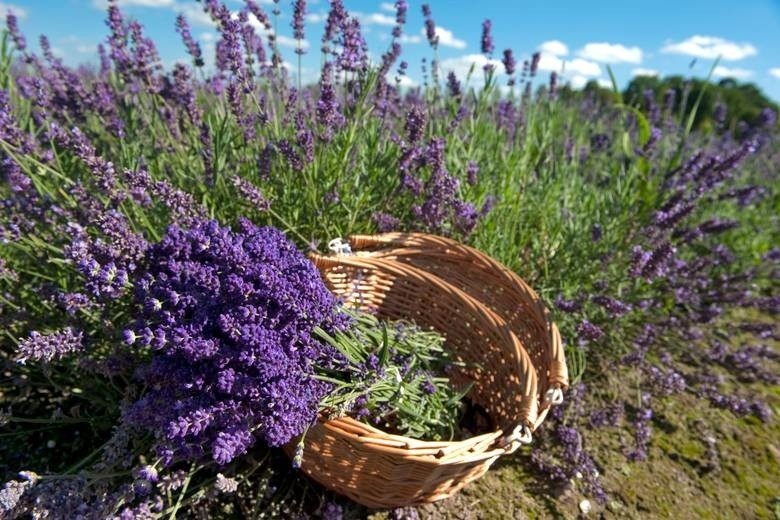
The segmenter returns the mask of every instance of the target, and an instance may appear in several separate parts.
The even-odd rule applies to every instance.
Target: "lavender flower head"
[[[60,331],[53,333],[44,335],[36,331],[32,332],[29,337],[25,339],[19,344],[17,362],[24,364],[27,360],[31,360],[39,362],[49,362],[78,351],[83,348],[83,336],[81,332],[76,332],[72,328],[68,327]]]
[[[306,11],[306,0],[295,0],[294,7],[293,17],[291,25],[292,25],[294,38],[299,41],[298,47],[295,52],[298,54],[303,54],[306,52],[301,48],[301,43],[304,39],[305,36],[304,31],[304,22]]]
[[[422,4],[422,12],[425,19],[425,29],[426,37],[432,47],[437,48],[439,41],[439,37],[436,30],[436,26],[434,21],[432,17],[431,10],[428,4]]]
[[[487,56],[491,56],[494,50],[494,44],[493,39],[491,34],[492,22],[487,18],[482,25],[481,50],[483,54]]]
[[[9,35],[13,41],[16,48],[19,52],[24,52],[26,49],[26,41],[19,29],[17,17],[13,12],[9,10],[6,16],[6,20],[7,30]]]
[[[516,71],[516,60],[514,57],[512,50],[508,48],[504,50],[503,55],[503,60],[502,60],[505,70],[506,74],[509,76],[513,76]]]
[[[180,34],[189,54],[192,58],[193,62],[196,67],[203,67],[204,62],[200,46],[197,41],[193,38],[188,24],[183,14],[180,14],[176,20],[176,30]]]
[[[365,41],[361,33],[360,23],[357,18],[353,17],[345,21],[343,26],[340,40],[341,52],[337,58],[337,62],[340,69],[346,71],[357,71],[361,70],[365,67],[367,58]]]
[[[236,232],[213,221],[201,221],[188,230],[172,226],[160,243],[151,247],[146,262],[147,273],[137,284],[136,297],[140,318],[129,328],[128,339],[151,350],[151,361],[137,370],[136,376],[150,391],[124,410],[124,421],[133,426],[151,430],[156,436],[159,453],[167,463],[183,459],[195,460],[208,457],[225,465],[260,440],[273,447],[285,444],[315,421],[321,399],[330,391],[330,385],[312,378],[314,362],[325,366],[340,359],[334,350],[311,336],[316,326],[331,330],[343,327],[347,320],[339,313],[336,300],[326,288],[314,266],[274,227],[259,228],[242,218]]]

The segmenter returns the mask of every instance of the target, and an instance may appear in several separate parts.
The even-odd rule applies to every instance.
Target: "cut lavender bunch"
[[[330,334],[319,328],[315,334],[345,356],[348,362],[343,368],[324,370],[323,379],[336,386],[322,401],[323,406],[332,415],[349,414],[368,423],[383,427],[387,432],[424,440],[452,440],[459,437],[459,423],[463,409],[462,399],[471,387],[458,390],[452,388],[446,375],[455,365],[443,348],[444,339],[438,332],[423,330],[410,323],[380,321],[374,315],[350,311],[352,326]]]

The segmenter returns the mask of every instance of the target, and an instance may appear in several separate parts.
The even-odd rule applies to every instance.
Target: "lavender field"
[[[306,3],[200,1],[196,5],[217,26],[216,57],[207,59],[185,14],[170,29],[190,61],[166,65],[142,25],[109,1],[98,61],[78,67],[66,66],[43,35],[36,53],[16,15],[8,13],[0,57],[0,518],[578,518],[780,518],[780,353],[780,135],[775,104],[740,109],[714,82],[682,78],[678,84],[649,83],[640,91],[591,86],[578,90],[539,69],[539,52],[523,61],[493,36],[490,19],[479,27],[485,67],[472,67],[467,81],[440,67],[435,3],[419,6],[396,0],[392,36],[379,59],[371,60],[358,17],[329,0],[320,49],[304,49]],[[487,474],[455,496],[432,504],[383,510],[367,509],[313,482],[300,471],[305,434],[324,408],[428,441],[457,436],[462,394],[447,383],[446,339],[408,323],[388,323],[346,311],[305,255],[326,252],[332,238],[392,231],[419,231],[450,237],[479,249],[509,267],[539,293],[561,331],[571,383],[529,444],[497,461]],[[421,86],[408,86],[404,78],[422,64],[404,61],[403,38],[422,29],[407,26],[408,10],[421,8],[429,50]],[[286,66],[305,52],[321,55],[318,82],[305,81]],[[279,24],[290,24],[298,47],[284,57],[275,33]],[[297,442],[290,459],[281,448]]]

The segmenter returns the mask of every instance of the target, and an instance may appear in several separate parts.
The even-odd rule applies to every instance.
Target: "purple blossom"
[[[777,120],[777,114],[772,108],[766,107],[761,112],[759,115],[759,123],[761,126],[770,127],[768,128],[774,127]]]
[[[352,17],[344,22],[339,43],[341,47],[341,51],[337,58],[337,63],[339,68],[344,71],[360,71],[364,69],[367,63],[366,44],[361,34],[360,23],[356,17]]]
[[[512,49],[507,48],[503,52],[503,58],[502,62],[504,66],[506,74],[511,77],[515,74],[516,68],[516,61],[513,54]]]
[[[645,460],[647,457],[647,450],[652,432],[650,422],[653,416],[653,412],[649,405],[650,396],[646,393],[642,395],[642,407],[636,413],[633,423],[635,431],[635,446],[628,454],[628,458],[632,460]]]
[[[245,201],[247,201],[255,210],[263,212],[268,210],[270,206],[270,203],[259,188],[253,184],[237,175],[233,176],[233,183]]]
[[[538,68],[541,58],[541,52],[535,52],[532,56],[530,67],[530,76],[535,78]]]
[[[461,85],[456,75],[453,71],[450,71],[447,76],[447,87],[450,95],[454,98],[460,98],[462,94]]]
[[[323,507],[322,511],[321,516],[323,520],[343,520],[344,516],[344,511],[342,506],[332,501],[327,501]]]
[[[16,48],[19,52],[25,52],[26,48],[26,40],[19,30],[17,16],[9,9],[6,16],[6,24],[8,33],[13,41]]]
[[[585,318],[577,327],[577,333],[578,337],[582,343],[586,343],[595,341],[602,337],[604,333],[602,329]]]
[[[468,184],[472,186],[476,185],[478,180],[477,176],[479,172],[479,167],[477,163],[473,161],[469,161],[466,172],[467,174],[467,180]]]
[[[621,317],[631,311],[632,306],[614,298],[607,296],[594,296],[590,299],[598,305],[602,306],[608,313],[611,318]]]
[[[151,363],[138,369],[137,378],[150,384],[148,392],[124,411],[125,422],[153,430],[169,462],[177,458],[199,458],[203,455],[189,451],[192,445],[203,446],[215,461],[223,465],[246,451],[258,437],[273,447],[287,442],[315,420],[320,401],[331,386],[311,378],[314,362],[328,363],[336,357],[335,351],[312,338],[314,326],[341,327],[345,320],[337,311],[336,300],[325,287],[316,270],[277,229],[257,227],[241,219],[237,233],[214,222],[202,222],[187,230],[172,226],[161,242],[150,249],[146,262],[147,273],[137,286],[136,299],[141,318],[131,327],[137,347],[149,346],[152,350]]]
[[[326,22],[322,40],[323,44],[323,52],[327,53],[329,50],[328,43],[333,40],[347,18],[348,14],[343,5],[342,0],[332,0],[330,3],[330,8]]]
[[[57,332],[46,334],[42,334],[36,331],[31,332],[30,336],[20,342],[18,349],[17,362],[24,363],[28,360],[47,363],[58,359],[83,349],[83,333],[74,331],[71,327],[67,327]]]
[[[293,36],[299,42],[296,51],[297,54],[302,54],[306,52],[301,47],[301,41],[305,39],[304,29],[306,10],[306,0],[295,0],[292,20],[291,25],[293,29]]]
[[[193,62],[196,67],[202,67],[204,63],[200,46],[197,41],[195,41],[191,34],[189,26],[183,14],[179,14],[176,19],[176,31],[180,34],[189,54],[192,58]]]
[[[487,19],[483,21],[482,25],[481,48],[481,52],[487,56],[491,56],[494,50],[494,46],[493,39],[491,32],[492,24],[491,20]]]
[[[432,17],[431,10],[428,4],[422,4],[422,11],[425,21],[424,20],[426,38],[431,46],[435,48],[438,47],[439,40],[439,36],[437,35],[436,26],[434,21]]]
[[[405,124],[405,128],[407,139],[410,143],[416,143],[422,136],[425,129],[427,118],[424,110],[421,106],[416,105],[412,106],[407,115]]]
[[[568,313],[579,312],[582,307],[582,301],[578,299],[566,300],[561,293],[555,298],[555,306],[562,311]]]
[[[379,232],[384,233],[388,232],[395,231],[399,228],[400,224],[400,219],[389,214],[381,212],[376,212],[372,215],[372,219],[376,225]]]

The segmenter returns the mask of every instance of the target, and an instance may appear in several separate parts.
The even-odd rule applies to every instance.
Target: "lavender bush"
[[[691,131],[698,103],[683,90],[611,102],[538,77],[539,53],[519,65],[512,49],[502,50],[503,68],[489,67],[464,79],[440,69],[433,8],[423,5],[424,29],[434,57],[424,62],[425,88],[403,89],[401,80],[411,64],[401,60],[408,2],[397,0],[392,39],[378,63],[370,63],[358,18],[332,0],[321,45],[323,67],[316,85],[288,77],[273,29],[281,7],[266,13],[260,3],[248,0],[239,7],[209,0],[200,3],[219,31],[212,69],[182,15],[173,28],[192,60],[166,70],[142,26],[109,2],[99,66],[68,68],[42,37],[40,56],[31,50],[13,13],[8,16],[0,63],[0,324],[5,332],[0,349],[0,469],[6,482],[0,493],[3,514],[153,517],[182,510],[251,516],[264,508],[286,516],[301,512],[292,490],[309,484],[268,463],[275,456],[257,445],[279,445],[304,432],[324,394],[340,386],[339,380],[311,379],[316,367],[334,369],[346,358],[327,339],[342,333],[346,320],[299,251],[321,250],[331,237],[374,231],[417,230],[450,235],[478,247],[520,273],[546,300],[562,330],[574,383],[565,402],[538,433],[529,462],[540,470],[538,478],[563,483],[596,500],[607,500],[599,477],[610,470],[589,453],[589,442],[607,425],[626,425],[633,431],[624,455],[636,464],[653,455],[655,405],[683,393],[755,421],[774,421],[772,408],[752,393],[756,385],[777,383],[778,242],[777,120],[769,107],[754,128]],[[359,359],[367,394],[344,393],[336,404],[363,414],[386,382],[368,354]],[[606,406],[597,400],[608,371],[626,390]],[[296,40],[304,39],[306,2],[296,1],[289,15]],[[440,383],[411,370],[404,380],[418,397]],[[491,58],[497,49],[489,19],[481,25],[482,52]],[[340,504],[307,504],[308,511],[339,512]],[[254,479],[266,486],[248,500]]]

